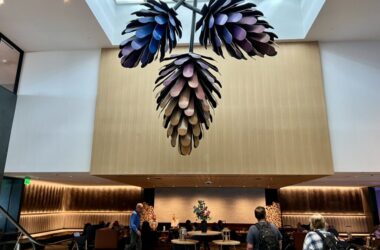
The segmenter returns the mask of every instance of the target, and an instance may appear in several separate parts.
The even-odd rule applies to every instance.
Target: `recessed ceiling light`
[[[6,64],[8,61],[7,59],[2,59],[2,63]],[[2,4],[1,1],[3,0],[0,0],[0,4]]]
[[[0,5],[4,4],[4,0],[0,0]]]
[[[210,180],[208,180],[204,183],[207,185],[212,185],[214,183]]]

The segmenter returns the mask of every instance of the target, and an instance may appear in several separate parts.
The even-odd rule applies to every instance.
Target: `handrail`
[[[15,221],[13,217],[0,205],[0,213],[8,220],[24,235],[29,239],[29,241],[39,246],[44,246],[47,244],[44,244],[38,241],[31,236],[17,221]]]
[[[8,220],[20,231],[22,235],[26,236],[27,238],[32,244],[44,247],[46,246],[59,244],[64,242],[72,240],[72,238],[55,242],[49,243],[43,243],[37,240],[30,234],[16,221],[14,219],[0,204],[0,214],[1,214]],[[76,243],[75,241],[75,244],[77,247]]]

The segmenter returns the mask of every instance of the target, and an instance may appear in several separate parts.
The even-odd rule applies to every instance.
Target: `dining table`
[[[222,235],[222,232],[209,230],[205,232],[200,231],[196,230],[198,231],[192,231],[188,232],[188,235],[193,238],[197,238],[202,244],[203,242],[203,248],[204,250],[208,250],[210,249],[209,245],[209,241],[212,240],[213,240],[217,237]]]

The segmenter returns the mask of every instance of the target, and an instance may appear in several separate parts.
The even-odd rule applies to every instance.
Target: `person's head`
[[[192,224],[191,223],[191,221],[190,220],[186,220],[185,224],[188,225]]]
[[[146,232],[151,230],[151,229],[150,225],[148,221],[144,221],[142,224],[142,231]]]
[[[315,214],[311,216],[309,221],[310,223],[310,227],[312,230],[319,229],[325,229],[326,227],[326,222],[324,217],[320,214]]]
[[[116,220],[115,222],[114,220],[113,226],[119,226],[119,222]]]
[[[255,216],[258,221],[265,220],[266,218],[266,211],[264,207],[260,206],[258,206],[255,210]]]
[[[136,206],[136,212],[141,213],[143,210],[143,204],[142,203],[138,203]]]

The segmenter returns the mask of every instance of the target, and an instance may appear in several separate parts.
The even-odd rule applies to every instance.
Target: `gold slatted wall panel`
[[[214,57],[222,75],[219,77],[223,85],[222,98],[214,116],[214,122],[202,141],[199,148],[193,151],[190,157],[179,156],[176,148],[171,148],[170,143],[162,126],[162,118],[156,110],[155,95],[152,90],[161,64],[156,62],[143,69],[139,68],[128,70],[121,67],[117,55],[118,49],[104,49],[102,54],[96,113],[91,173],[97,175],[166,174],[232,174],[271,175],[329,175],[333,171],[318,43],[285,43],[280,45],[278,57],[244,61],[230,59],[224,60],[201,48],[196,48],[196,52]],[[175,53],[183,53],[186,48],[179,48]]]

